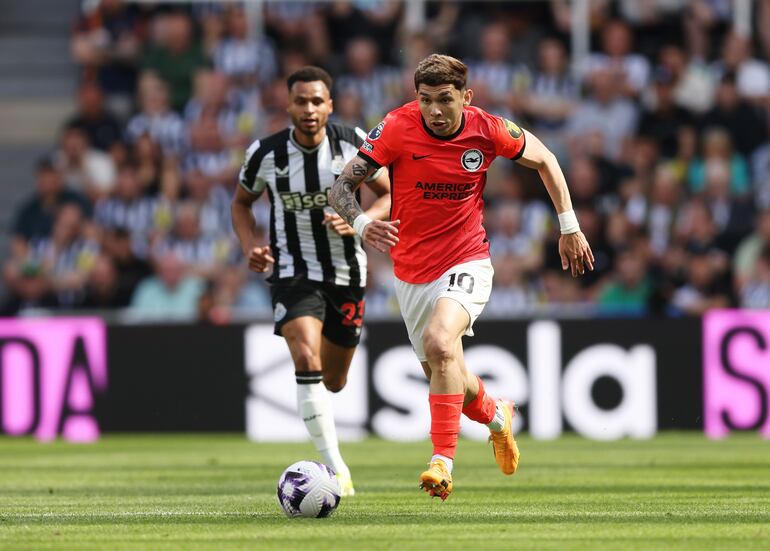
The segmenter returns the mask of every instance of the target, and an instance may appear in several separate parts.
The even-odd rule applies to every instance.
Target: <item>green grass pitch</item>
[[[666,433],[648,441],[592,442],[571,435],[549,443],[521,437],[522,460],[518,474],[508,478],[498,472],[488,445],[462,440],[455,466],[455,492],[444,504],[417,489],[417,477],[430,453],[429,443],[400,444],[376,440],[342,445],[360,495],[344,500],[331,519],[285,519],[275,499],[276,482],[284,467],[297,460],[317,458],[311,445],[254,444],[239,436],[108,436],[95,445],[74,445],[61,442],[41,444],[28,439],[0,438],[0,549],[304,549],[461,549],[465,550],[510,549],[770,549],[770,442],[749,433],[714,443],[695,433]]]

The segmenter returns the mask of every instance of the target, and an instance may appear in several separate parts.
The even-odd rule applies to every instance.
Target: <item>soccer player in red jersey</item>
[[[330,191],[330,203],[367,243],[381,250],[390,247],[396,279],[396,293],[409,338],[429,380],[432,442],[435,450],[428,469],[420,475],[421,487],[431,495],[445,499],[452,492],[452,470],[462,414],[489,427],[496,460],[504,474],[513,474],[518,467],[519,453],[512,431],[513,404],[487,396],[481,380],[468,371],[463,361],[462,335],[473,335],[472,327],[490,296],[493,274],[486,233],[483,227],[483,192],[488,167],[497,156],[504,156],[538,172],[557,211],[561,229],[559,248],[563,268],[576,276],[593,269],[593,255],[574,214],[566,182],[556,159],[538,138],[511,122],[470,105],[474,92],[466,86],[467,66],[453,57],[433,54],[420,62],[415,73],[416,100],[391,112],[371,131],[356,156],[346,166]],[[381,166],[388,166],[391,180],[392,222],[369,220],[356,200],[355,191],[362,181]]]

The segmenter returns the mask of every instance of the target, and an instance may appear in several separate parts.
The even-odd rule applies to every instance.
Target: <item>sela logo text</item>
[[[324,190],[306,193],[292,192],[285,192],[280,194],[285,211],[299,211],[311,209],[321,209],[329,205],[328,196],[328,189]]]
[[[766,439],[770,437],[770,311],[712,310],[703,317],[704,351],[704,426],[707,436],[714,438],[724,437],[732,430],[758,430]]]
[[[473,372],[484,377],[488,394],[506,396],[520,405],[527,405],[528,418],[521,414],[514,417],[514,431],[522,430],[525,420],[532,436],[541,439],[557,438],[562,432],[565,421],[580,435],[599,440],[612,440],[625,437],[648,438],[655,434],[657,426],[656,383],[656,358],[654,348],[641,343],[628,349],[609,343],[594,344],[581,350],[563,365],[561,354],[562,342],[560,325],[550,321],[532,322],[527,331],[527,347],[528,369],[510,350],[494,345],[472,345],[465,352],[465,361]],[[430,411],[425,397],[428,390],[427,382],[419,376],[421,369],[410,346],[398,346],[390,349],[376,359],[372,369],[372,386],[385,405],[374,413],[370,424],[378,436],[395,440],[422,440],[425,436],[425,427],[430,426]],[[612,378],[621,389],[622,398],[613,408],[607,409],[594,402],[593,391],[595,383],[602,378]],[[484,439],[489,435],[486,427],[472,422],[462,424],[463,435],[470,438]]]

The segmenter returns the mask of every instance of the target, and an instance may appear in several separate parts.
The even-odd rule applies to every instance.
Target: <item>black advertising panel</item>
[[[162,326],[143,325],[139,326],[111,326],[108,333],[109,388],[98,406],[99,417],[104,431],[244,431],[244,401],[246,394],[246,378],[244,370],[243,326],[216,326],[194,325]]]

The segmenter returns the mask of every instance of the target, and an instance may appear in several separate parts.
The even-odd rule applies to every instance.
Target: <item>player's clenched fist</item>
[[[389,248],[396,245],[399,240],[397,236],[400,220],[390,221],[386,221],[374,220],[365,226],[362,237],[364,242],[369,245],[382,252],[387,252]]]
[[[336,233],[341,236],[350,236],[355,235],[355,231],[342,217],[335,213],[336,214],[325,213],[323,224],[328,226]]]
[[[264,246],[262,247],[254,247],[250,252],[248,256],[248,263],[249,269],[258,273],[263,273],[267,271],[269,265],[274,263],[275,261],[271,254],[271,250],[269,246]]]

